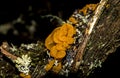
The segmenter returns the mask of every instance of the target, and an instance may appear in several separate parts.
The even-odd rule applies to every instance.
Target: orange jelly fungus
[[[50,55],[56,59],[60,59],[64,57],[65,57],[66,54],[65,51],[68,47],[69,49],[69,44],[72,44],[74,42],[74,38],[72,38],[75,33],[75,28],[70,24],[66,23],[65,22],[62,26],[55,29],[53,31],[46,39],[45,42],[45,46],[48,47],[46,48],[50,50]]]
[[[31,76],[29,75],[23,74],[25,73],[20,73],[20,76],[23,78],[31,78]]]
[[[66,53],[65,51],[70,47],[70,43],[71,45],[74,41],[73,35],[76,33],[75,29],[71,24],[65,23],[60,27],[56,27],[58,28],[54,29],[52,33],[46,38],[45,43],[46,48],[50,50],[50,56],[54,58],[55,59],[60,60],[65,57]],[[51,61],[45,66],[45,70],[48,71],[53,67],[53,69],[51,69],[55,72],[58,72],[61,68],[62,67],[60,62],[57,67],[55,67],[53,66],[55,61]]]

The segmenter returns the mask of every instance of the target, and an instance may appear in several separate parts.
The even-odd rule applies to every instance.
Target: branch
[[[83,43],[78,47],[78,51],[75,57],[75,59],[73,64],[73,68],[76,72],[78,70],[78,66],[79,67],[82,60],[82,59],[84,52],[86,46],[92,32],[94,27],[97,23],[105,7],[107,2],[109,1],[107,0],[101,0],[96,10],[95,9],[95,14],[94,15],[88,23],[88,28],[86,30],[86,34],[85,32]]]
[[[7,49],[9,49],[10,48],[7,42],[3,42],[3,43],[0,47],[1,52],[6,56],[12,60],[12,61],[17,59],[17,56],[15,56],[6,50]]]

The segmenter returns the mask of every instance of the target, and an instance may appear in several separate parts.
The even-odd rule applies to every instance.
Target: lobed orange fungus
[[[50,55],[56,59],[60,59],[64,57],[65,57],[66,54],[65,51],[68,47],[69,49],[69,44],[72,44],[74,42],[74,38],[71,37],[75,34],[75,30],[73,26],[67,23],[63,24],[62,26],[55,29],[53,31],[46,39],[45,42],[45,46],[48,47],[46,48],[50,50]]]
[[[72,38],[75,33],[76,32],[74,27],[71,25],[67,23],[64,23],[62,26],[55,29],[53,31],[50,35],[46,38],[45,43],[46,48],[50,50],[50,56],[54,58],[55,59],[60,60],[65,57],[66,53],[65,51],[71,46],[68,46],[74,42],[74,38]],[[50,61],[45,67],[45,70],[48,71],[52,68],[52,71],[57,72],[55,73],[59,72],[62,67],[61,62],[60,63],[59,62],[57,66],[53,66],[55,61],[56,60],[54,60]]]

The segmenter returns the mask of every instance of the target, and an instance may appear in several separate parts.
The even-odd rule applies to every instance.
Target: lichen
[[[30,68],[31,58],[27,55],[22,55],[21,59],[20,57],[17,57],[16,61],[15,59],[14,61],[17,68],[22,74],[21,77],[26,78],[32,78],[29,76]],[[23,74],[24,74],[24,75],[23,76]]]
[[[94,62],[90,63],[89,69],[97,68],[98,67],[103,67],[101,66],[102,62],[101,60],[96,59]]]

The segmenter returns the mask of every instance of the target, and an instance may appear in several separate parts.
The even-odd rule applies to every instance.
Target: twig
[[[1,53],[2,53],[6,56],[12,60],[12,61],[17,59],[17,56],[16,56],[12,54],[6,50],[6,49],[10,48],[7,46],[9,46],[7,42],[3,42],[3,43],[0,47]]]

